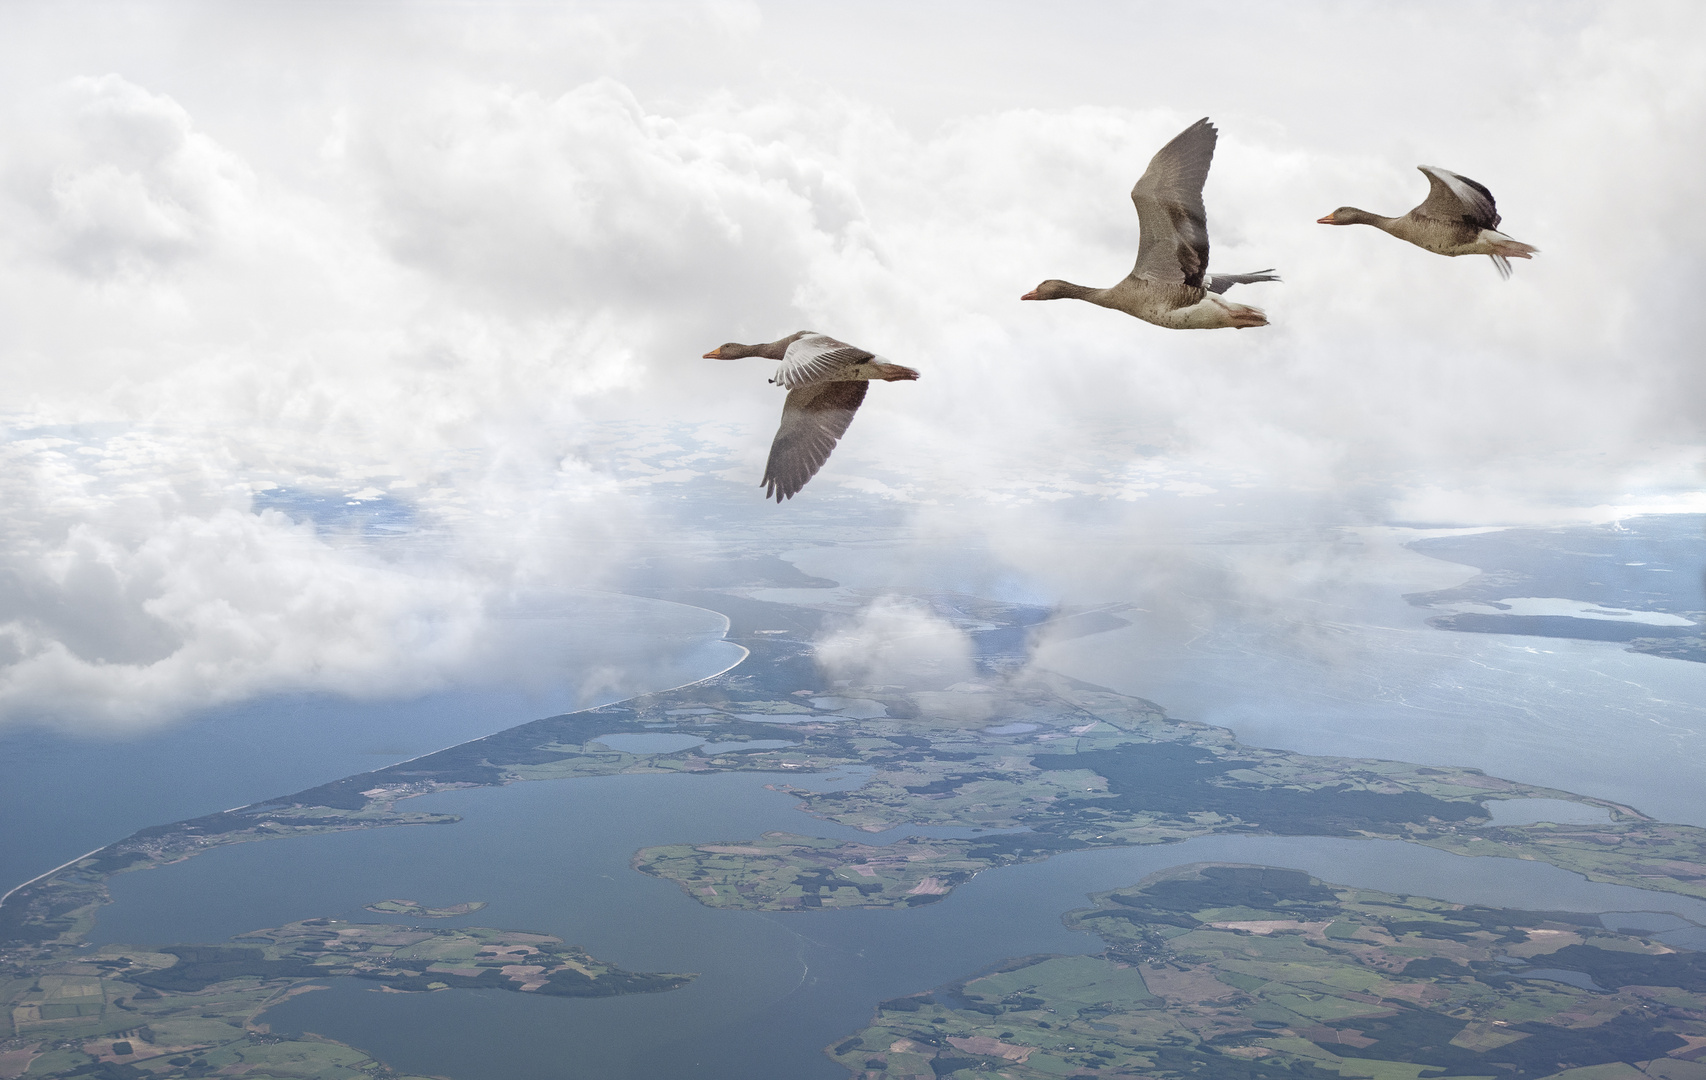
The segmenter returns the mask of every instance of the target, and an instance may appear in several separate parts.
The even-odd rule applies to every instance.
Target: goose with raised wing
[[[1209,245],[1202,191],[1217,142],[1217,130],[1205,117],[1179,134],[1156,153],[1130,194],[1139,218],[1139,245],[1135,267],[1126,278],[1110,288],[1091,288],[1056,279],[1044,281],[1021,300],[1078,299],[1123,312],[1156,325],[1175,329],[1244,328],[1268,325],[1261,309],[1228,301],[1221,296],[1233,285],[1279,280],[1272,270],[1241,274],[1208,274]]]
[[[1431,252],[1447,256],[1488,254],[1503,279],[1511,276],[1510,258],[1530,259],[1539,249],[1497,231],[1500,219],[1492,193],[1484,184],[1436,166],[1417,166],[1429,179],[1430,191],[1425,201],[1401,217],[1386,217],[1346,205],[1319,219],[1317,223],[1333,225],[1368,224]]]
[[[911,381],[920,377],[917,370],[889,362],[873,353],[812,331],[800,331],[778,341],[754,345],[727,343],[703,355],[709,359],[732,359],[759,357],[781,362],[770,382],[787,389],[780,425],[773,440],[762,484],[767,498],[774,497],[778,503],[797,494],[821,468],[845,432],[865,398],[871,381]]]

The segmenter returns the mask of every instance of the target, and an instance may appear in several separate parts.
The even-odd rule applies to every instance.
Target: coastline
[[[724,636],[743,656],[716,674],[620,702],[537,720],[286,796],[140,831],[14,889],[0,915],[13,937],[12,959],[42,969],[66,970],[129,945],[73,954],[107,896],[105,882],[116,874],[178,862],[223,844],[409,824],[452,824],[458,816],[398,809],[416,795],[540,780],[642,773],[756,772],[794,776],[855,764],[871,770],[857,789],[820,792],[786,786],[816,818],[869,832],[904,824],[957,827],[989,836],[911,843],[903,867],[890,852],[803,837],[687,845],[647,871],[674,880],[700,905],[756,910],[822,907],[911,907],[939,902],[985,868],[1046,860],[1059,851],[1139,847],[1219,833],[1387,838],[1438,847],[1463,855],[1513,855],[1571,869],[1589,878],[1706,896],[1706,831],[1656,823],[1632,807],[1465,770],[1370,759],[1311,756],[1242,744],[1230,729],[1171,718],[1150,702],[1026,667],[1026,628],[1038,623],[1034,610],[992,604],[982,611],[976,677],[925,676],[906,687],[830,684],[816,666],[812,648],[825,620],[822,611],[697,592],[725,622]],[[1611,822],[1592,826],[1491,826],[1483,802],[1511,798],[1552,798],[1602,808]],[[609,748],[600,738],[622,732],[692,735],[693,746],[668,752],[630,753]],[[122,971],[88,976],[126,987]],[[1667,878],[1649,876],[1660,863],[1677,867]],[[708,896],[705,875],[720,874]]]

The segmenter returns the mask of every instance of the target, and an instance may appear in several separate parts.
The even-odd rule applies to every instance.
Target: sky
[[[1706,213],[1698,197],[1706,107],[1706,9],[1691,3],[1153,5],[293,2],[12,3],[0,13],[0,722],[111,732],[167,723],[193,709],[289,689],[384,696],[444,683],[477,662],[494,613],[568,590],[606,588],[636,552],[669,541],[714,549],[720,530],[674,496],[707,486],[752,503],[780,402],[761,361],[703,361],[709,347],[816,328],[923,371],[919,382],[878,386],[824,473],[770,521],[847,522],[874,512],[924,549],[969,550],[1086,603],[1138,569],[1119,560],[1060,569],[1077,536],[1148,536],[1200,520],[1192,501],[1236,495],[1264,528],[1503,525],[1706,509],[1706,365],[1700,364]],[[1077,302],[1019,303],[1044,277],[1110,285],[1131,269],[1137,225],[1126,193],[1157,147],[1204,114],[1222,133],[1206,191],[1213,271],[1278,270],[1284,280],[1232,294],[1269,312],[1267,329],[1176,333]],[[1505,283],[1484,258],[1438,258],[1369,230],[1314,223],[1344,203],[1396,215],[1427,193],[1419,163],[1456,169],[1493,189],[1508,233],[1541,249]]]

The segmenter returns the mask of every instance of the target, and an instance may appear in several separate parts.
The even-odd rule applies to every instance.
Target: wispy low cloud
[[[889,596],[876,599],[845,623],[831,630],[817,645],[817,660],[831,680],[845,680],[857,686],[907,684],[921,677],[943,684],[971,678],[975,673],[972,645],[966,634],[917,599]]]

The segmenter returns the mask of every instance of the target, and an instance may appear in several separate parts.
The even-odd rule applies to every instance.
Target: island
[[[395,1074],[356,1049],[309,1034],[276,1036],[262,1018],[267,1008],[294,995],[324,988],[318,980],[342,976],[368,981],[383,992],[423,993],[454,989],[490,989],[545,996],[602,997],[673,990],[689,983],[692,973],[628,973],[550,935],[479,927],[429,930],[315,918],[248,933],[231,945],[108,946],[59,956],[58,962],[37,965],[26,980],[8,986],[11,1028],[32,1076],[138,1077],[220,1075],[345,1078]]]
[[[1706,829],[1653,822],[1629,807],[1491,777],[1472,769],[1313,756],[1241,745],[1227,729],[1169,718],[1154,704],[1042,671],[934,690],[857,689],[884,704],[888,717],[821,728],[792,726],[825,752],[849,743],[872,772],[857,790],[820,793],[797,788],[803,807],[826,820],[874,832],[905,824],[989,829],[988,836],[954,840],[906,840],[883,847],[783,835],[651,848],[636,854],[635,868],[675,881],[702,905],[776,910],[794,907],[911,906],[934,901],[982,869],[1084,848],[1163,843],[1223,832],[1393,838],[1465,854],[1540,859],[1598,880],[1706,898]],[[1484,803],[1509,798],[1563,799],[1601,808],[1609,819],[1602,825],[1491,826]]]
[[[388,899],[365,905],[365,910],[377,913],[402,915],[418,918],[430,918],[437,919],[463,916],[482,909],[488,905],[485,901],[471,901],[444,907],[431,907],[414,900],[402,899]]]
[[[1291,869],[1200,863],[1166,871],[1135,886],[1093,896],[1094,906],[1066,914],[1067,925],[1097,934],[1105,947],[1099,955],[1018,957],[946,987],[881,1003],[871,1025],[829,1049],[832,1056],[863,1080],[1098,1077],[1199,1077],[1205,1080],[1414,1080],[1418,1077],[1570,1078],[1582,1080],[1700,1080],[1706,1076],[1706,954],[1679,951],[1631,932],[1606,929],[1595,915],[1468,906],[1332,885]]]
[[[1493,534],[1435,537],[1414,542],[1408,546],[1429,556],[1474,566],[1482,573],[1455,588],[1407,595],[1410,604],[1442,611],[1426,621],[1441,630],[1624,642],[1630,651],[1683,661],[1706,662],[1706,586],[1699,569],[1706,560],[1706,514],[1649,515],[1603,525],[1505,529]],[[1513,600],[1527,600],[1521,609]]]

